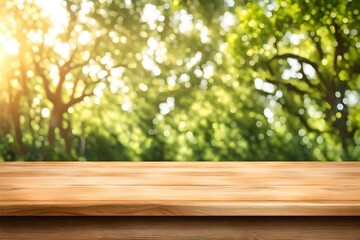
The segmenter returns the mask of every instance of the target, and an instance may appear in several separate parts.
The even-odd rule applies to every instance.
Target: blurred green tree
[[[359,73],[358,3],[337,1],[332,5],[321,2],[294,1],[166,0],[139,1],[123,0],[102,1],[86,0],[11,0],[0,2],[0,159],[7,160],[175,160],[219,161],[224,160],[337,160],[356,159],[360,156],[359,125]]]
[[[291,0],[269,1],[250,2],[244,7],[238,9],[239,26],[229,38],[233,52],[237,57],[237,65],[240,71],[251,71],[251,78],[247,77],[253,90],[267,97],[268,103],[264,112],[270,122],[275,123],[274,116],[280,115],[286,118],[287,126],[294,125],[299,127],[299,134],[305,144],[312,146],[311,139],[316,139],[317,145],[322,147],[322,156],[318,150],[317,158],[334,159],[358,159],[360,155],[359,144],[359,89],[360,85],[359,68],[359,32],[360,21],[358,1],[335,1],[328,3],[323,1]],[[327,145],[332,147],[323,147]]]

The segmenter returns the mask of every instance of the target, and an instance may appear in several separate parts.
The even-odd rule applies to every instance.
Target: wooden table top
[[[12,162],[10,163],[0,163],[0,216],[11,216],[44,215],[51,216],[73,215],[96,216],[360,216],[360,163],[282,162]]]

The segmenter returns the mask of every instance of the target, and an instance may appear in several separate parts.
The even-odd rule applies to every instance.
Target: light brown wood
[[[310,240],[358,240],[360,235],[360,223],[359,218],[353,217],[0,217],[0,240],[52,240],[56,239],[67,240],[93,240],[97,239],[116,240],[146,239],[169,240],[197,240],[201,239],[224,240],[295,240],[303,239]]]
[[[356,163],[284,162],[98,162],[14,162],[12,163],[0,163],[0,215],[5,216],[45,215],[50,216],[73,215],[96,216],[360,216],[360,165]]]

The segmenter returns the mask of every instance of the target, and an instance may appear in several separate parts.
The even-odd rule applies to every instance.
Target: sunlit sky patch
[[[141,14],[141,20],[142,22],[146,22],[149,26],[151,30],[155,30],[157,27],[158,26],[158,22],[162,22],[166,19],[165,18],[161,13],[161,11],[154,5],[149,3],[147,4],[146,4]]]
[[[159,104],[160,114],[162,115],[166,115],[172,111],[173,109],[174,111],[175,105],[175,99],[172,97],[168,97],[166,101],[166,102],[161,103]]]
[[[36,0],[37,4],[41,7],[42,7],[42,13],[44,17],[49,17],[51,22],[53,26],[53,30],[57,33],[59,33],[64,31],[64,26],[68,20],[68,14],[65,7],[66,7],[64,4],[65,2],[61,0]]]
[[[226,31],[229,31],[230,27],[232,27],[233,26],[235,22],[235,18],[234,15],[229,12],[225,12],[223,16],[220,17],[220,24],[222,28]]]
[[[193,24],[193,16],[186,11],[187,10],[182,9],[182,10],[175,12],[175,13],[172,19],[174,22],[178,24],[178,28],[181,34],[182,33],[186,33],[192,31],[194,27]]]
[[[288,57],[287,61],[290,66],[290,68],[289,69],[285,69],[282,75],[282,78],[286,80],[288,80],[291,78],[297,78],[301,79],[302,78],[301,73],[299,73],[300,68],[301,70],[301,66],[297,59],[289,58]],[[315,74],[315,70],[311,65],[304,63],[303,66],[304,73],[306,74],[308,78],[314,78],[316,73]]]
[[[2,43],[2,47],[4,51],[8,54],[12,56],[14,56],[18,54],[20,45],[16,39],[12,39],[7,41],[1,41],[1,38],[0,40]]]

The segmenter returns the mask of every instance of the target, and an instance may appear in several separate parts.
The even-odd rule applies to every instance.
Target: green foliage
[[[238,8],[237,13],[240,23],[229,39],[233,53],[237,59],[238,67],[253,70],[248,81],[254,82],[253,91],[268,96],[268,107],[273,100],[272,111],[294,123],[302,134],[302,142],[314,150],[314,157],[322,159],[350,159],[355,160],[359,158],[358,151],[359,147],[356,134],[359,130],[359,122],[353,119],[359,113],[355,110],[360,105],[358,96],[360,83],[358,67],[359,55],[359,40],[358,36],[359,16],[358,4],[351,1],[339,1],[328,3],[321,1],[277,1],[266,4],[264,2],[247,4],[246,8]],[[348,102],[350,98],[354,99],[353,103]]]
[[[136,1],[124,0],[105,1],[55,0],[50,4],[39,0],[28,1],[11,0],[0,2],[0,161],[26,160],[37,161],[49,160],[92,161],[110,160],[154,161],[158,160],[183,161],[297,160],[356,160],[360,158],[360,124],[359,5],[358,1],[334,1],[330,4],[324,1],[290,0],[277,1],[169,0]]]

